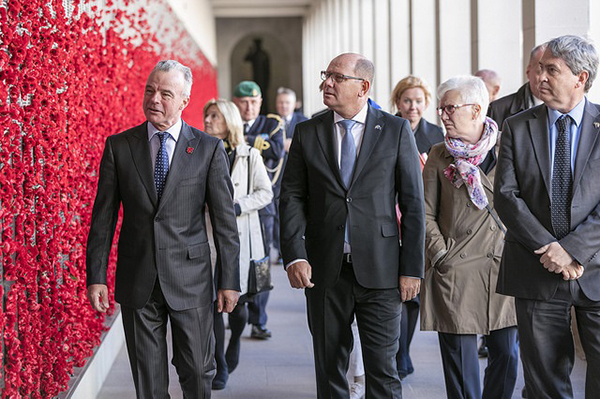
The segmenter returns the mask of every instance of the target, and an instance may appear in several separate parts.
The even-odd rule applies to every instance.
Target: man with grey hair
[[[487,89],[489,96],[489,102],[494,101],[497,97],[501,88],[501,79],[497,72],[489,69],[482,69],[475,72],[474,76],[478,77],[483,80]]]
[[[587,361],[586,398],[597,397],[600,387],[600,258],[600,178],[598,171],[600,158],[600,108],[585,97],[597,75],[598,55],[596,48],[584,38],[573,36],[562,36],[549,41],[539,62],[540,68],[538,91],[543,104],[509,118],[505,122],[496,176],[494,196],[497,211],[507,230],[497,288],[497,292],[515,297],[520,342],[528,398],[573,398],[570,376],[574,359],[574,350],[570,312],[574,308]]]
[[[544,43],[533,48],[530,53],[529,62],[526,69],[527,82],[519,88],[517,92],[505,96],[492,102],[488,110],[488,116],[496,121],[499,129],[502,130],[502,126],[505,119],[520,112],[535,106],[542,104],[542,102],[539,98],[538,89],[538,79],[541,70],[539,65],[539,61],[544,52],[546,44]]]
[[[396,357],[400,328],[401,301],[412,299],[418,294],[424,266],[424,242],[425,222],[422,179],[417,149],[409,122],[376,109],[368,104],[368,96],[373,79],[373,64],[360,54],[346,53],[335,57],[321,74],[323,81],[323,101],[330,111],[297,125],[282,183],[280,206],[282,251],[288,278],[292,287],[305,290],[309,326],[313,339],[318,398],[349,398],[349,389],[346,377],[349,354],[353,344],[351,324],[355,315],[359,329],[366,377],[367,398],[401,398],[401,385],[396,369]],[[397,200],[400,205],[403,248],[400,248],[395,206]]]
[[[229,163],[221,141],[190,126],[181,119],[183,109],[188,105],[192,81],[191,70],[176,61],[160,61],[148,76],[144,92],[143,107],[146,121],[138,126],[107,138],[99,170],[98,186],[87,245],[87,295],[93,308],[102,313],[110,307],[107,284],[108,261],[120,207],[123,206],[123,220],[119,239],[115,291],[115,300],[120,303],[131,369],[138,398],[168,398],[168,366],[166,337],[167,321],[171,326],[174,363],[185,398],[210,398],[211,382],[215,374],[213,324],[213,303],[217,298],[219,311],[231,312],[235,308],[239,295],[239,245],[232,186],[229,176]],[[204,214],[209,209],[217,251],[216,280],[213,275]],[[214,280],[218,285],[215,293]]]

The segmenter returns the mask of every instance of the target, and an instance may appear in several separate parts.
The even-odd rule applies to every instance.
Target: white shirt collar
[[[158,132],[164,131],[169,133],[177,143],[181,130],[182,126],[182,120],[180,117],[177,122],[173,125],[165,130],[159,130],[150,122],[147,123],[148,137],[149,142],[154,135]]]
[[[349,119],[353,120],[360,123],[364,125],[366,121],[367,114],[368,108],[368,103],[366,103],[363,107],[356,115]],[[335,124],[347,118],[344,118],[334,111],[334,122]]]

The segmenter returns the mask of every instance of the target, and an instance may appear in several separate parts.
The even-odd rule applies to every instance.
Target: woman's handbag
[[[264,258],[257,260],[250,259],[250,266],[248,278],[248,294],[252,295],[271,290],[273,287],[271,284],[271,267],[269,257],[265,256]]]
[[[271,283],[271,269],[270,260],[268,255],[260,259],[256,260],[252,258],[252,248],[251,231],[248,235],[249,239],[249,247],[250,261],[248,279],[248,294],[253,295],[274,289]],[[248,181],[247,192],[250,193],[250,175],[252,172],[250,169],[250,163],[249,161],[248,170]]]

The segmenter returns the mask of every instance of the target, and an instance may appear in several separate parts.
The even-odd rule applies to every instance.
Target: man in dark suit
[[[488,116],[495,120],[500,130],[505,119],[520,112],[541,104],[542,102],[539,98],[537,87],[540,70],[539,61],[543,54],[545,49],[545,44],[541,44],[531,50],[529,62],[526,69],[526,75],[528,80],[517,92],[510,94],[490,103],[488,110]]]
[[[272,183],[276,182],[282,171],[283,157],[283,124],[280,117],[274,114],[258,115],[263,101],[261,89],[258,84],[252,81],[242,81],[234,88],[233,101],[239,109],[244,125],[244,136],[248,144],[258,150],[262,156],[270,179]],[[269,290],[256,295],[248,305],[249,314],[248,323],[252,325],[251,334],[252,338],[264,340],[270,339],[273,333],[266,327],[267,317],[266,308],[269,296]],[[265,247],[265,253],[269,254],[273,238],[275,211],[275,206],[273,202],[258,211],[263,231],[263,240]]]
[[[173,363],[176,367],[184,396],[191,398],[209,398],[214,374],[213,301],[217,298],[219,311],[232,312],[239,298],[239,244],[227,155],[220,141],[186,124],[181,118],[182,111],[188,105],[192,81],[191,70],[174,60],[160,61],[148,77],[144,93],[143,108],[147,122],[121,133],[107,138],[100,166],[98,186],[87,247],[87,273],[88,297],[94,309],[103,313],[109,308],[106,271],[119,208],[123,205],[123,219],[119,241],[115,291],[115,299],[120,303],[133,378],[138,398],[168,398],[168,367],[166,333],[167,320],[171,323],[173,346]],[[215,289],[204,216],[207,206],[211,217],[217,251],[217,293]]]
[[[281,87],[277,90],[276,105],[276,109],[284,125],[283,135],[284,149],[282,172],[285,167],[296,124],[308,119],[300,112],[295,111],[297,98],[295,92],[289,88]],[[278,258],[277,261],[278,263],[282,261],[281,255],[279,231],[280,230],[279,215],[279,199],[281,184],[281,180],[282,174],[280,174],[278,179],[273,186],[275,209],[275,221],[273,231],[273,246],[277,253]]]
[[[322,72],[324,103],[331,111],[297,125],[283,179],[280,203],[282,251],[290,284],[295,288],[305,289],[309,325],[313,338],[318,398],[349,398],[346,376],[348,356],[353,344],[350,326],[355,314],[360,333],[366,376],[367,398],[401,398],[401,384],[396,370],[401,302],[415,297],[419,291],[424,265],[424,211],[422,178],[416,145],[408,121],[375,109],[367,103],[374,72],[373,64],[360,54],[346,53],[333,59],[326,70]],[[402,249],[399,244],[395,207],[397,198],[402,212]]]
[[[570,316],[571,307],[575,309],[581,340],[587,359],[586,398],[596,397],[600,391],[600,285],[600,212],[600,114],[598,106],[589,102],[584,95],[590,89],[598,68],[598,53],[592,44],[578,36],[563,36],[549,41],[540,62],[539,94],[544,104],[507,119],[504,126],[495,185],[495,200],[496,208],[507,230],[497,289],[499,293],[515,297],[521,350],[528,398],[573,398],[570,375],[573,366],[574,350]]]

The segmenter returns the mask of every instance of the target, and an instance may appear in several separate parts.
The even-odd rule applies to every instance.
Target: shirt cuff
[[[305,259],[299,258],[301,259],[296,259],[292,261],[285,265],[284,266],[284,270],[287,271],[287,268],[292,265],[299,262],[303,261],[307,262],[307,260]]]

